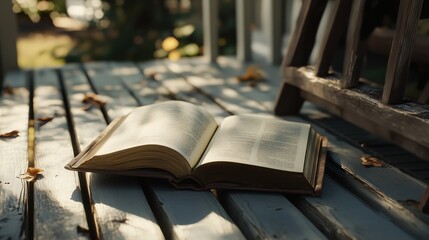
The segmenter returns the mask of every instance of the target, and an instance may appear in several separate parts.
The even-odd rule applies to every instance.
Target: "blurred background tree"
[[[202,27],[201,0],[146,0],[136,1],[114,0],[14,0],[14,10],[19,16],[20,30],[27,33],[36,32],[47,35],[55,33],[65,34],[71,38],[71,44],[60,52],[59,48],[64,48],[64,44],[59,47],[53,44],[51,49],[40,50],[39,55],[44,53],[63,63],[68,62],[104,60],[118,60],[141,61],[156,58],[167,58],[174,60],[183,57],[197,56],[203,54],[202,41]],[[228,55],[235,53],[235,0],[221,0],[220,5],[219,50],[221,54]],[[31,47],[27,47],[28,50],[22,52],[34,51]],[[76,25],[80,27],[71,27],[72,23]]]

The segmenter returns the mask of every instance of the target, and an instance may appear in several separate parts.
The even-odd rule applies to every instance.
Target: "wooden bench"
[[[384,237],[391,239],[426,239],[429,235],[429,216],[418,210],[416,204],[427,186],[427,179],[417,179],[389,164],[382,167],[364,167],[359,160],[368,150],[341,136],[361,135],[367,142],[378,143],[385,148],[383,152],[404,161],[409,158],[397,148],[360,129],[355,130],[347,123],[306,102],[297,116],[283,117],[286,119],[313,123],[317,130],[329,138],[329,157],[322,196],[316,197],[233,191],[178,191],[163,181],[96,174],[79,174],[63,169],[64,165],[102,131],[111,120],[128,112],[135,107],[169,99],[184,100],[205,106],[219,121],[231,114],[258,113],[272,113],[275,106],[274,100],[281,85],[279,67],[275,65],[258,63],[266,79],[254,85],[238,82],[236,76],[244,74],[246,68],[256,62],[245,63],[233,57],[215,57],[216,63],[206,63],[206,57],[185,59],[175,62],[162,60],[139,63],[127,62],[103,62],[79,64],[68,64],[60,68],[9,71],[5,78],[0,99],[0,133],[19,130],[19,137],[0,140],[0,238],[73,239],[77,238],[132,239],[140,238],[157,239],[245,239],[287,238],[332,239],[338,238],[377,239]],[[97,93],[108,102],[104,107],[94,107],[86,111],[82,102],[85,93]],[[36,181],[27,183],[17,176],[26,171],[28,165],[44,169],[44,173]],[[48,122],[39,121],[45,117],[54,117]],[[337,121],[329,126],[328,121]]]

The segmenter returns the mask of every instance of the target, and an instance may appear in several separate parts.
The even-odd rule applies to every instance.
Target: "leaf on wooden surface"
[[[152,80],[156,80],[157,72],[153,71],[154,72],[150,72],[145,74],[146,76],[147,77]]]
[[[39,126],[40,127],[53,120],[55,118],[53,117],[48,117],[47,116],[38,118],[37,119]]]
[[[15,138],[19,136],[19,131],[17,130],[12,130],[14,131],[4,133],[0,133],[0,138]]]
[[[361,159],[361,164],[365,166],[366,167],[384,167],[384,165],[385,165],[383,161],[375,157],[366,155],[362,155],[360,159]]]
[[[3,92],[6,94],[12,95],[14,94],[14,90],[11,86],[7,85],[5,87],[4,85]]]
[[[417,208],[419,207],[420,203],[419,201],[412,199],[405,199],[407,200],[398,201],[401,203],[405,205],[410,206]]]
[[[86,104],[83,108],[83,110],[87,111],[93,107],[94,106],[104,106],[106,103],[106,101],[100,96],[96,94],[92,93],[86,93],[84,96],[84,97],[81,102]]]
[[[248,82],[251,86],[255,86],[256,84],[264,79],[262,72],[257,66],[253,65],[252,65],[248,67],[245,74],[241,75],[240,75],[236,77],[239,82]]]
[[[28,182],[34,181],[37,177],[39,175],[44,172],[44,170],[39,168],[32,167],[28,167],[26,172],[20,175],[19,177],[24,179]]]
[[[89,229],[83,227],[79,225],[76,227],[77,233],[78,233],[82,234],[86,236],[90,236],[90,232]]]

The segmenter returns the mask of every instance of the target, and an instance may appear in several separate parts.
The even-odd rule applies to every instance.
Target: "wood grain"
[[[98,227],[100,232],[99,235],[106,239],[131,238],[137,238],[141,236],[145,236],[152,239],[163,239],[164,237],[151,210],[139,183],[136,179],[107,176],[96,174],[90,174],[88,178],[93,212]],[[106,122],[99,108],[93,108],[88,111],[84,111],[82,100],[85,93],[92,92],[91,87],[85,75],[77,65],[68,65],[62,69],[65,84],[77,140],[81,149],[85,148],[106,126]]]
[[[25,218],[24,214],[27,191],[25,181],[16,177],[26,171],[28,161],[27,156],[28,135],[29,97],[28,82],[25,72],[16,72],[7,74],[4,80],[4,84],[0,89],[3,92],[0,95],[0,133],[5,133],[15,130],[19,131],[19,137],[8,139],[0,139],[0,230],[0,239],[18,239],[25,236],[24,222]],[[3,91],[7,85],[11,88],[13,94],[8,94]]]
[[[415,42],[418,24],[423,3],[423,0],[409,0],[407,1],[401,0],[400,3],[396,29],[391,48],[386,73],[382,102],[386,104],[397,104],[402,102],[408,75],[409,66],[411,61]]]
[[[46,117],[54,117],[51,121],[42,124],[41,120],[35,123],[35,166],[44,170],[43,177],[37,178],[34,184],[34,239],[40,239],[68,238],[85,239],[88,237],[76,231],[79,226],[88,230],[81,194],[79,190],[79,183],[77,173],[64,169],[64,165],[70,161],[73,157],[73,149],[69,132],[57,73],[51,69],[35,70],[34,77],[34,113],[35,119]]]
[[[312,69],[308,68],[294,68],[292,67],[284,70],[285,78],[289,83],[300,88],[302,94],[305,98],[317,103],[328,109],[333,113],[375,134],[393,142],[412,152],[423,159],[429,160],[429,139],[427,139],[429,119],[427,119],[427,114],[429,110],[427,106],[413,103],[408,103],[392,106],[380,104],[379,100],[381,96],[380,90],[367,86],[362,86],[354,91],[342,89],[338,78],[319,78],[315,76]]]

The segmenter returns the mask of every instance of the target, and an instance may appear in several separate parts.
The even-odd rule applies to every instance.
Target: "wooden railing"
[[[404,98],[404,91],[416,36],[416,28],[424,0],[401,0],[397,20],[397,26],[389,57],[384,88],[378,87],[361,78],[361,68],[364,56],[363,43],[361,36],[362,24],[366,0],[336,0],[327,29],[324,33],[321,49],[314,65],[307,65],[310,54],[318,28],[318,24],[328,0],[304,0],[297,25],[292,37],[289,48],[282,65],[283,83],[276,102],[275,113],[279,115],[298,113],[303,101],[309,100],[325,108],[335,114],[410,151],[421,158],[429,161],[429,106],[417,103]],[[348,22],[343,71],[341,74],[329,71],[340,35],[339,33],[345,22]],[[421,202],[421,209],[428,211],[429,187]]]

